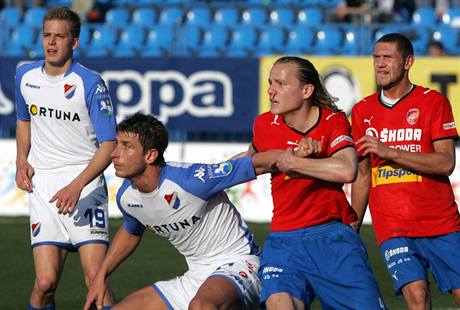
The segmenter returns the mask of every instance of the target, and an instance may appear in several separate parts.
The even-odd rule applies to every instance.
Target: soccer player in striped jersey
[[[268,172],[279,152],[268,152],[215,164],[191,164],[166,162],[163,156],[168,144],[168,133],[162,123],[151,116],[137,114],[120,123],[117,128],[117,146],[112,155],[116,175],[125,179],[117,195],[117,203],[124,217],[124,223],[119,229],[109,249],[108,253],[88,294],[85,309],[89,309],[94,301],[99,309],[106,291],[105,279],[135,250],[145,231],[164,237],[185,257],[189,270],[183,275],[169,280],[159,281],[131,294],[114,307],[120,309],[257,309],[260,286],[258,274],[260,248],[254,243],[254,237],[223,190],[234,185],[255,179],[257,174]]]
[[[359,236],[348,224],[356,221],[356,214],[351,208],[342,189],[343,183],[354,181],[357,168],[357,159],[349,123],[344,113],[339,110],[321,82],[318,72],[308,60],[297,57],[282,57],[275,62],[270,72],[268,93],[271,101],[270,111],[257,116],[254,124],[253,141],[247,153],[254,153],[275,149],[285,150],[276,161],[276,167],[281,171],[272,173],[271,183],[274,208],[270,233],[264,244],[259,273],[262,282],[261,303],[269,309],[308,309],[316,295],[325,309],[385,309],[384,304],[369,264],[366,250]]]
[[[454,141],[458,136],[449,101],[445,96],[434,90],[415,85],[409,80],[409,72],[415,60],[411,42],[403,34],[393,33],[381,37],[376,43],[373,50],[373,61],[377,85],[382,89],[357,103],[352,109],[352,121],[353,135],[357,142],[360,159],[358,176],[352,187],[352,206],[357,212],[361,223],[368,202],[378,243],[388,269],[393,279],[396,295],[403,294],[409,309],[431,309],[431,304],[427,271],[431,271],[441,291],[450,291],[459,307],[460,305],[460,217],[448,176],[452,173],[455,166],[455,148]]]
[[[116,122],[107,88],[101,78],[72,59],[73,51],[79,45],[80,19],[76,13],[67,8],[53,8],[48,11],[44,18],[42,42],[45,56],[44,60],[20,66],[17,70],[15,79],[17,120],[17,164],[16,181],[18,188],[29,192],[30,206],[31,239],[35,268],[35,281],[30,299],[29,309],[55,309],[54,296],[67,253],[78,249],[87,287],[102,262],[108,246],[108,224],[107,191],[103,172],[110,163],[110,154],[115,146],[115,134]],[[103,305],[109,305],[114,301],[109,291]]]

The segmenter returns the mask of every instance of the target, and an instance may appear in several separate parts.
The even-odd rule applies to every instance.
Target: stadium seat
[[[183,11],[181,8],[177,7],[166,7],[161,10],[161,11],[159,15],[159,24],[165,25],[182,24],[183,14],[184,16]]]
[[[193,8],[189,10],[186,14],[185,19],[185,24],[189,25],[208,26],[211,22],[211,13],[209,9],[205,7],[196,7],[198,8]]]
[[[34,46],[36,37],[36,33],[34,28],[26,24],[23,24],[12,30],[10,38],[7,43],[10,47],[15,46],[19,47],[23,49],[30,49]]]
[[[295,23],[294,18],[294,14],[292,10],[287,8],[274,8],[270,13],[269,18],[270,22],[272,25],[281,26],[290,26],[294,24]]]
[[[173,52],[173,56],[194,56],[197,51],[200,47],[201,43],[201,30],[199,26],[193,25],[186,25],[181,28],[179,32],[179,36],[178,45],[179,49]]]
[[[214,18],[214,23],[218,25],[229,26],[234,26],[238,24],[239,20],[239,13],[237,9],[232,7],[220,8],[215,11]]]
[[[243,11],[242,16],[242,24],[252,26],[263,26],[266,24],[267,16],[265,9],[258,7],[254,7],[256,8],[249,8]]]
[[[307,25],[320,25],[323,21],[323,13],[320,8],[314,7],[308,7],[310,8],[305,8],[298,11],[297,16],[297,22],[298,24]]]
[[[203,39],[201,47],[202,50],[215,50],[219,51],[225,47],[228,41],[229,36],[227,27],[217,25],[206,29],[205,28],[203,35]]]
[[[441,26],[433,32],[432,37],[433,40],[441,41],[447,51],[449,55],[460,55],[460,32],[455,28],[447,26]]]
[[[247,55],[255,46],[257,35],[256,29],[254,27],[245,25],[241,25],[232,29],[228,49],[226,52],[227,55],[231,55],[231,57],[242,57],[243,54]]]
[[[434,27],[437,23],[437,17],[436,13],[434,9],[430,7],[421,7],[416,10],[413,14],[412,18],[412,22],[414,25],[423,26]]]
[[[120,35],[120,39],[117,45],[116,49],[138,49],[143,48],[145,35],[144,30],[141,26],[135,25],[129,25],[122,31]]]
[[[172,48],[174,37],[174,32],[171,26],[162,25],[158,25],[149,30],[147,35],[147,39],[146,43],[142,52],[143,55],[146,54],[150,56],[158,56],[164,53],[163,52],[172,50]]]
[[[0,11],[0,24],[8,29],[10,29],[19,26],[19,25],[21,21],[21,13],[17,7],[15,6],[11,6],[13,7],[6,7]]]
[[[315,32],[311,27],[307,26],[300,26],[300,25],[290,29],[288,32],[286,45],[285,46],[286,52],[294,54],[298,54],[307,53],[313,50],[314,36]]]
[[[326,26],[321,27],[319,31],[317,31],[316,36],[316,42],[314,46],[314,52],[319,55],[329,55],[337,53],[339,52],[341,47],[342,41],[342,34],[341,30],[337,27],[329,25],[324,25]]]
[[[344,37],[343,44],[341,48],[340,54],[352,56],[358,54],[359,48],[359,38],[357,29],[350,27],[348,29],[344,29]]]
[[[92,34],[92,39],[90,43],[89,50],[98,49],[104,49],[109,50],[113,48],[115,44],[117,38],[116,37],[116,33],[111,29],[104,26],[100,26],[95,28]],[[94,52],[94,54],[99,54],[95,52]]]
[[[120,29],[125,27],[128,23],[129,19],[129,13],[127,9],[120,7],[116,7],[108,10],[105,16],[105,24],[110,27],[112,27],[116,29]]]
[[[156,21],[157,13],[155,9],[151,8],[138,8],[133,12],[132,19],[132,24],[148,28],[153,26],[154,25]]]
[[[91,40],[91,30],[87,24],[86,24],[81,25],[81,26],[79,38],[79,47],[80,49],[84,49],[88,48]]]
[[[278,53],[283,50],[285,43],[285,34],[283,28],[274,26],[269,26],[262,29],[260,33],[258,43],[254,50],[255,54],[260,56],[265,55],[269,55]]]
[[[25,12],[24,19],[24,23],[29,26],[35,27],[36,28],[40,28],[42,27],[43,19],[46,13],[46,9],[41,7],[32,7],[34,8],[30,8]]]
[[[442,23],[456,28],[460,27],[460,7],[450,7],[442,17]]]

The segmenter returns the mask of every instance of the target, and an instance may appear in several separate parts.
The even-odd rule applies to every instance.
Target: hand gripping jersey
[[[110,97],[105,85],[101,78],[78,63],[74,62],[63,76],[58,77],[48,76],[44,71],[44,61],[39,61],[34,63],[23,65],[17,69],[15,81],[17,120],[31,121],[31,149],[29,155],[29,161],[32,166],[39,169],[50,169],[76,165],[88,164],[92,158],[97,148],[97,143],[114,140],[116,135],[116,122]]]
[[[308,227],[334,220],[342,221],[347,224],[356,220],[356,214],[351,208],[342,189],[343,183],[336,183],[310,178],[290,178],[284,173],[277,173],[271,175],[272,194],[274,206],[274,212],[271,225],[271,231],[285,231]],[[325,108],[321,108],[319,118],[316,124],[306,133],[299,132],[287,126],[281,117],[268,112],[257,117],[254,124],[254,131],[253,146],[258,151],[264,151],[272,149],[280,149],[284,150],[290,147],[295,147],[302,138],[309,137],[322,143],[322,152],[316,158],[330,157],[336,152],[346,147],[354,147],[354,142],[351,136],[351,129],[344,113],[340,112],[334,113]]]
[[[369,204],[374,229],[379,244],[392,237],[424,237],[440,235],[451,233],[460,229],[460,219],[453,193],[448,177],[423,174],[383,159],[371,153],[371,185],[369,197]],[[429,153],[434,151],[433,142],[442,139],[454,139],[458,137],[450,105],[446,97],[434,90],[415,86],[409,94],[402,98],[391,108],[380,102],[380,93],[376,93],[363,99],[353,107],[352,116],[353,137],[357,140],[367,134],[375,137],[388,146],[405,151]]]
[[[224,258],[236,257],[252,254],[259,255],[260,250],[254,241],[253,236],[223,190],[234,185],[255,179],[255,173],[250,156],[233,161],[229,161],[218,164],[199,164],[167,163],[161,170],[159,185],[157,189],[150,193],[143,193],[134,188],[130,180],[125,180],[117,195],[118,205],[124,216],[124,226],[129,233],[141,235],[146,227],[153,232],[168,239],[171,243],[186,259],[188,265],[207,265],[220,261]]]

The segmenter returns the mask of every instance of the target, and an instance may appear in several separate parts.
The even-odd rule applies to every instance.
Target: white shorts
[[[188,306],[200,287],[207,278],[215,276],[225,277],[234,284],[239,294],[244,309],[258,309],[259,304],[260,282],[257,273],[259,266],[259,257],[254,255],[249,255],[231,259],[205,267],[188,271],[183,275],[170,280],[154,282],[152,286],[170,309],[181,310],[187,310]]]
[[[103,175],[96,178],[85,187],[82,191],[76,208],[71,214],[63,215],[58,213],[58,209],[55,202],[49,204],[49,200],[53,197],[55,193],[67,185],[84,169],[87,165],[54,169],[51,171],[35,170],[35,174],[32,179],[33,188],[33,192],[29,194],[30,202],[31,241],[32,247],[43,245],[55,245],[67,248],[70,250],[77,250],[79,246],[89,243],[103,243],[108,245],[109,236],[108,231],[108,209],[107,205],[108,197],[106,184]]]

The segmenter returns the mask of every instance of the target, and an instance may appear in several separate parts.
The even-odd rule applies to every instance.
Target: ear
[[[74,50],[78,47],[80,42],[79,39],[80,38],[74,38],[73,41],[72,46],[72,50]]]
[[[413,64],[415,60],[415,57],[412,55],[408,55],[410,56],[407,56],[405,61],[404,68],[407,72],[410,69]]]
[[[303,99],[305,100],[309,99],[312,95],[314,91],[314,85],[312,84],[307,84],[303,86]]]
[[[149,149],[145,155],[144,154],[144,159],[147,164],[153,164],[158,157],[158,150],[156,149]]]

